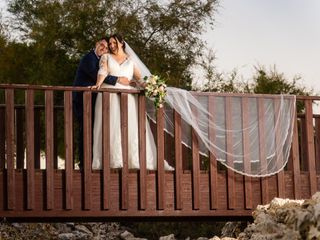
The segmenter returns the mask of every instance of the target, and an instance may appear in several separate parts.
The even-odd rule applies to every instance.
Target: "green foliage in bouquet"
[[[156,75],[152,75],[148,77],[145,77],[144,79],[146,84],[145,87],[145,96],[152,100],[156,109],[163,107],[164,101],[165,103],[166,89],[167,86],[165,80]]]

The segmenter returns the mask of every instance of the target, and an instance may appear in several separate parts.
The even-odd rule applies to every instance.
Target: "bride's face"
[[[119,48],[122,48],[123,44],[118,41],[116,41],[118,40],[114,38],[110,38],[109,41],[109,48],[111,52],[111,53],[116,54],[118,53]]]

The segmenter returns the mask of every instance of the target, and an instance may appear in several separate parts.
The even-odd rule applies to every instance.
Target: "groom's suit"
[[[84,56],[81,60],[77,69],[76,76],[72,86],[82,86],[86,87],[88,86],[92,86],[96,84],[98,69],[99,71],[99,59],[93,50],[92,50]],[[83,165],[83,92],[79,91],[80,92],[73,92],[73,108],[74,112],[79,124],[79,153],[80,169]],[[108,84],[115,85],[117,81],[117,77],[108,75],[105,79],[104,82]],[[94,109],[95,104],[96,94],[92,94],[92,124],[94,121]]]

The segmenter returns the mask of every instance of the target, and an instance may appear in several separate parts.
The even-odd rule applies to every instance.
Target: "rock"
[[[174,234],[171,234],[167,236],[163,236],[158,239],[160,240],[175,240],[175,238]]]
[[[210,240],[208,238],[204,237],[201,237],[197,238],[197,240]]]
[[[72,234],[74,233],[62,233],[58,235],[58,239],[61,240],[71,240],[76,239],[74,235]]]
[[[120,238],[124,240],[128,240],[134,238],[134,235],[131,233],[127,231],[124,231],[124,232],[120,234]]]
[[[215,237],[208,239],[211,240],[219,240],[221,239],[217,236],[213,236]]]
[[[90,236],[93,236],[93,234],[86,226],[82,225],[76,225],[75,228],[77,230],[80,232],[84,233]]]

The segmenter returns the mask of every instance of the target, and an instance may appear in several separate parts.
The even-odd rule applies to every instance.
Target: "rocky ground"
[[[320,191],[307,200],[294,200],[274,198],[269,204],[258,206],[256,210],[253,212],[254,222],[250,224],[239,222],[229,222],[224,225],[219,236],[201,237],[180,237],[174,234],[171,234],[158,237],[141,237],[141,233],[137,233],[137,230],[131,229],[118,223],[10,223],[3,221],[0,225],[0,240],[7,239],[57,239],[62,240],[85,239],[131,240],[154,239],[165,240],[186,239],[190,240],[194,239],[199,240],[229,240],[233,239],[244,240],[263,240],[284,239],[293,240],[297,239],[308,240],[315,240],[320,239]]]

